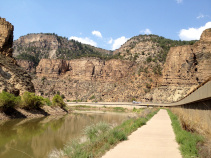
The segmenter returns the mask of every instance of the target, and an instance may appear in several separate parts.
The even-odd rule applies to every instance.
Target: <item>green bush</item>
[[[44,98],[44,101],[46,105],[51,106],[52,104],[52,103],[49,98]]]
[[[63,100],[61,96],[57,94],[53,97],[52,102],[53,107],[54,106],[58,106],[62,108],[64,108],[66,105]]]
[[[28,109],[35,109],[40,107],[44,105],[44,98],[40,96],[35,96],[35,94],[33,93],[28,92],[24,92],[24,93],[21,97],[22,102],[22,106]]]
[[[94,95],[89,98],[91,100],[95,99],[95,95]]]
[[[0,93],[0,107],[2,107],[6,109],[8,108],[12,108],[18,105],[19,105],[20,101],[20,97],[17,97],[13,94],[11,94],[7,92],[3,91],[4,92]]]
[[[149,58],[148,56],[146,60],[148,64],[149,63],[152,61],[152,57],[150,55]]]

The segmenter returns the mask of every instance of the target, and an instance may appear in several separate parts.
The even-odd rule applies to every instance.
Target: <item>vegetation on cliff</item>
[[[57,34],[53,33],[40,33],[38,34],[28,34],[19,38],[21,40],[18,40],[14,41],[14,55],[17,59],[21,59],[28,60],[34,62],[36,66],[38,64],[40,59],[47,58],[51,58],[52,56],[51,51],[53,51],[53,58],[62,59],[77,59],[83,57],[97,57],[103,59],[109,58],[113,52],[99,48],[94,47],[90,45],[83,44],[74,40],[68,40],[68,38],[59,36]],[[32,41],[30,42],[26,41],[29,39]]]
[[[173,47],[185,45],[192,45],[197,41],[187,41],[175,40],[167,39],[161,36],[150,34],[152,35],[141,35],[135,36],[128,40],[121,48],[114,51],[114,54],[122,54],[120,55],[124,58],[122,59],[127,59],[135,61],[141,56],[141,57],[145,56],[146,58],[146,62],[148,63],[153,62],[157,63],[158,62],[164,63],[166,59],[167,54],[171,47]]]
[[[37,67],[40,59],[45,58],[50,58],[49,51],[56,50],[56,55],[54,58],[70,60],[71,59],[77,59],[83,57],[95,57],[106,60],[113,59],[128,59],[132,61],[136,61],[140,54],[144,55],[148,52],[141,51],[135,54],[128,58],[125,57],[125,52],[130,55],[130,51],[137,46],[140,42],[145,42],[150,41],[156,44],[157,47],[162,48],[158,52],[155,57],[148,56],[147,62],[151,62],[151,61],[155,62],[159,61],[160,62],[165,62],[166,57],[170,47],[185,45],[191,45],[195,43],[195,41],[180,41],[167,39],[163,37],[155,35],[142,35],[136,36],[132,38],[126,43],[127,47],[123,52],[121,50],[116,50],[113,55],[112,51],[102,49],[94,47],[90,45],[84,44],[74,40],[68,40],[68,38],[60,36],[54,33],[41,33],[37,34],[28,34],[25,36],[19,37],[24,39],[28,37],[31,38],[35,35],[44,36],[47,36],[46,39],[43,37],[43,41],[36,41],[36,39],[32,42],[27,43],[22,41],[16,40],[13,47],[15,51],[15,55],[17,59],[21,59],[28,60],[34,62]],[[52,49],[52,44],[50,40],[54,42],[55,39],[57,43]],[[156,49],[155,47],[151,49]]]

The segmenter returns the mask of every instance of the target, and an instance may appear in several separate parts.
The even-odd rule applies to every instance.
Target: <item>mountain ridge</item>
[[[201,41],[192,41],[188,42],[165,39],[165,38],[155,35],[140,35],[132,38],[111,54],[102,55],[92,53],[92,47],[87,48],[87,45],[72,42],[71,46],[64,42],[65,48],[60,47],[63,45],[55,44],[58,41],[55,36],[51,37],[51,42],[44,42],[37,40],[39,43],[31,42],[21,45],[26,47],[22,50],[31,46],[37,46],[38,50],[43,47],[46,52],[50,55],[51,48],[61,48],[60,50],[55,59],[47,59],[40,57],[40,60],[36,66],[32,68],[33,63],[30,61],[24,63],[20,61],[19,64],[29,71],[34,71],[34,77],[33,81],[36,90],[36,94],[45,96],[46,97],[51,97],[57,93],[63,95],[67,100],[94,101],[129,101],[136,100],[161,102],[165,100],[168,102],[174,101],[182,97],[192,88],[201,82],[206,79],[206,74],[210,75],[210,70],[203,66],[204,61],[209,63],[210,60],[209,41],[204,43],[208,54],[206,55],[197,45],[200,45],[207,40],[207,35],[202,34]],[[71,52],[80,54],[75,58],[69,54],[67,48],[74,51]],[[196,67],[194,64],[194,55],[195,53],[198,64],[197,71],[195,71]],[[170,63],[179,64],[178,69],[174,69]],[[28,53],[39,54],[39,51],[30,50]],[[89,54],[84,54],[83,50],[88,48]],[[202,71],[201,76],[196,81],[196,77]],[[14,50],[17,51],[17,44]],[[197,52],[192,52],[191,49],[195,50]],[[41,56],[46,53],[41,52]],[[181,80],[183,84],[178,84]],[[187,73],[188,69],[192,70]],[[175,56],[175,58],[171,58],[171,56]],[[202,51],[201,54],[197,51]],[[186,62],[187,59],[189,63]]]

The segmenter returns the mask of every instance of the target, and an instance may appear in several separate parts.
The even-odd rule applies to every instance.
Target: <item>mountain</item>
[[[54,34],[46,33],[39,33],[37,34],[30,34],[23,36],[18,39],[14,41],[13,48],[14,49],[13,56],[18,59],[22,59],[31,61],[32,62],[37,66],[41,58],[42,59],[46,59],[44,58],[53,59],[67,59],[67,60],[80,58],[83,57],[90,57],[94,56],[96,57],[103,58],[107,57],[113,53],[110,51],[84,44],[82,44],[79,42],[72,40],[68,40],[67,38],[59,36],[53,33]]]
[[[169,102],[177,100],[188,93],[191,89],[207,79],[211,75],[210,60],[210,52],[209,29],[202,34],[200,41],[177,41],[168,39],[155,35],[142,35],[136,36],[130,39],[118,49],[113,52],[97,48],[74,41],[69,41],[65,38],[52,34],[32,34],[24,36],[14,42],[14,55],[18,58],[23,60],[18,60],[19,64],[29,71],[36,73],[33,81],[35,88],[37,94],[50,97],[57,93],[62,95],[67,100],[96,101],[130,101],[135,100],[140,101]],[[25,62],[23,59],[29,59]],[[35,58],[37,60],[31,60]]]

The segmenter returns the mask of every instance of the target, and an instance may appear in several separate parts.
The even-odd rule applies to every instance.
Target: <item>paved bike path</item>
[[[175,139],[175,135],[172,127],[170,118],[166,110],[161,109],[153,118],[147,122],[147,124],[143,126],[134,132],[129,136],[127,141],[124,141],[120,143],[115,147],[106,153],[102,158],[182,158],[181,153],[180,155],[179,147]]]

